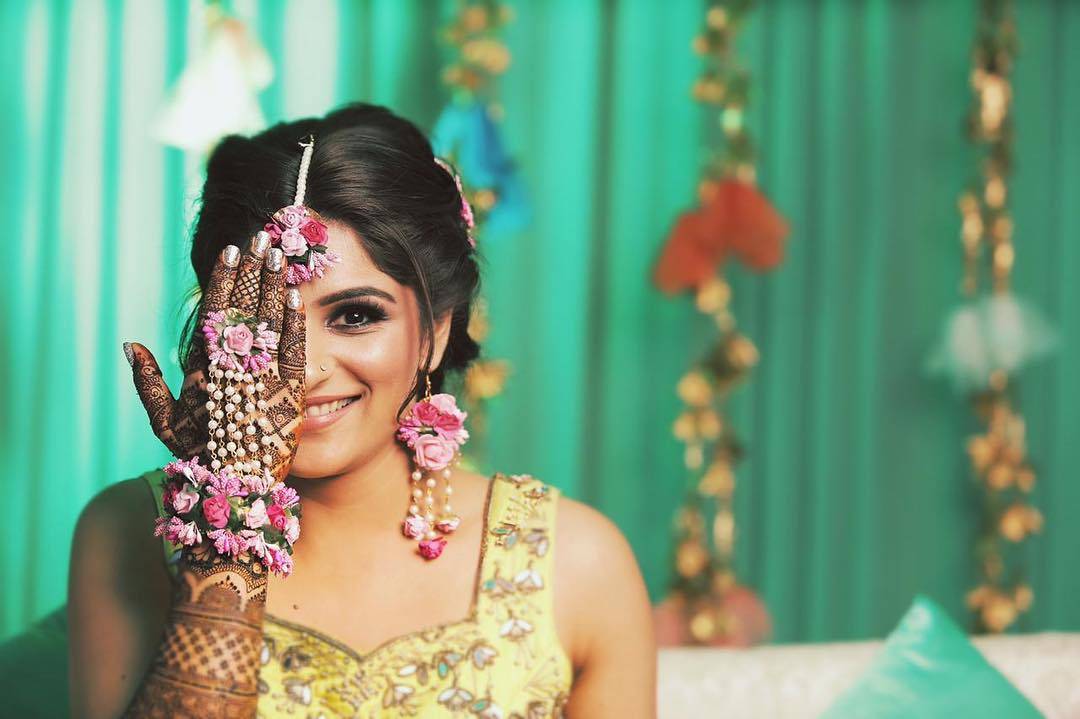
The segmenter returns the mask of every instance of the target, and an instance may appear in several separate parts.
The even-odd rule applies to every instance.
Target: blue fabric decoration
[[[482,216],[483,238],[520,231],[527,226],[531,218],[531,209],[526,190],[513,162],[505,150],[498,125],[492,118],[485,104],[474,100],[462,102],[452,102],[443,109],[431,134],[431,140],[436,154],[453,162],[460,174],[466,189],[490,189],[496,193],[495,205]]]

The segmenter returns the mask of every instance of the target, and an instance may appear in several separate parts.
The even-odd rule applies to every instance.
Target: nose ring
[[[321,364],[319,366],[320,370],[324,372],[328,371],[328,369],[325,365]]]

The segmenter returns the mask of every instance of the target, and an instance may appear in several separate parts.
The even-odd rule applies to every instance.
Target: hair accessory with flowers
[[[281,248],[287,260],[286,283],[292,285],[323,276],[325,271],[341,260],[340,256],[328,249],[328,228],[315,211],[303,204],[306,187],[306,179],[313,151],[314,137],[309,135],[308,141],[299,143],[304,149],[297,184],[297,190],[293,203],[276,211],[263,229],[271,235],[271,244]]]
[[[403,535],[411,539],[419,539],[418,551],[426,559],[434,559],[440,555],[447,542],[444,536],[456,530],[460,524],[460,517],[453,513],[451,505],[450,466],[460,456],[460,449],[470,436],[463,423],[468,414],[457,407],[455,398],[449,394],[430,395],[430,382],[428,392],[423,399],[415,403],[400,421],[397,436],[412,451],[415,469],[412,473],[412,502],[402,526]],[[433,491],[438,482],[435,474],[441,474],[446,484],[444,504],[439,516],[435,515]]]
[[[254,317],[234,308],[224,311],[208,312],[202,330],[206,339],[208,359],[223,368],[255,374],[265,369],[271,361],[270,351],[277,349],[279,339],[278,333],[267,328],[267,322],[260,322]]]
[[[246,552],[269,570],[285,577],[292,571],[293,544],[299,536],[300,503],[296,491],[275,478],[266,469],[260,474],[239,474],[230,466],[215,472],[201,465],[196,457],[189,460],[176,460],[165,466],[162,499],[165,516],[156,518],[154,534],[179,545],[194,546],[209,538],[218,554],[236,559]]]
[[[468,240],[471,248],[476,248],[476,242],[471,231],[475,226],[475,217],[471,206],[466,197],[460,175],[453,169],[449,163],[436,155],[435,160],[454,180],[458,190],[461,201],[460,215],[465,222],[469,231],[468,234]]]

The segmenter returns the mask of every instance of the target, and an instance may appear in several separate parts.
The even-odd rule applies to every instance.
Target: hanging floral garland
[[[442,111],[431,134],[435,152],[460,171],[462,192],[474,212],[474,234],[487,240],[522,229],[529,221],[529,208],[516,167],[505,150],[498,121],[501,112],[495,100],[495,81],[510,65],[512,55],[501,38],[502,28],[513,19],[508,6],[494,0],[459,0],[457,14],[443,31],[443,38],[451,52],[442,77],[451,90],[451,100]],[[480,440],[486,427],[486,404],[502,393],[511,370],[506,360],[479,358],[466,372],[461,395],[463,403],[468,408],[474,433],[473,455],[484,445]],[[482,344],[491,332],[487,303],[482,296],[474,303],[469,325],[469,335]]]
[[[731,307],[731,286],[722,278],[726,260],[735,259],[754,271],[769,271],[782,260],[787,224],[756,186],[754,147],[744,120],[750,86],[749,73],[735,54],[735,40],[754,4],[749,0],[714,0],[708,7],[704,32],[693,40],[693,49],[704,58],[705,69],[693,88],[693,98],[702,103],[720,131],[707,160],[698,191],[699,207],[680,215],[655,267],[654,283],[667,294],[694,292],[697,310],[710,317],[718,333],[712,349],[682,377],[676,390],[685,407],[674,423],[673,433],[685,445],[684,462],[691,486],[675,521],[675,577],[670,595],[657,609],[658,636],[663,644],[699,643],[744,646],[762,641],[770,632],[769,614],[755,593],[738,583],[733,564],[736,529],[734,512],[735,466],[743,453],[742,445],[724,410],[731,391],[745,380],[759,358],[753,342],[737,331]]]
[[[1010,0],[982,0],[971,77],[974,99],[967,130],[979,156],[978,177],[959,199],[964,270],[961,288],[968,300],[949,315],[940,345],[931,360],[931,369],[950,377],[957,388],[970,395],[983,431],[969,438],[967,451],[982,492],[983,527],[976,548],[980,581],[966,598],[981,631],[1002,632],[1030,607],[1034,596],[1024,574],[1022,542],[1042,528],[1042,515],[1029,501],[1037,477],[1027,457],[1024,420],[1014,406],[1015,374],[1029,362],[1050,353],[1055,343],[1054,331],[1035,309],[1011,293],[1010,278],[1015,256],[1012,218],[1008,206],[1008,181],[1012,163],[1011,73],[1016,52],[1016,28]]]

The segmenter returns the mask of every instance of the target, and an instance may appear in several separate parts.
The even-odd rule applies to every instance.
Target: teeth
[[[312,406],[306,408],[305,413],[305,417],[316,417],[332,413],[339,410],[355,401],[356,397],[352,397]]]

